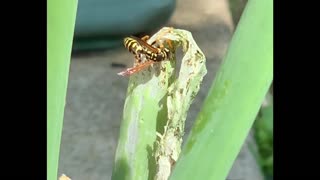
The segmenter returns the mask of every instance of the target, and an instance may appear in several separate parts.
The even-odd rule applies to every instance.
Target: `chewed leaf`
[[[128,89],[123,112],[123,118],[120,133],[112,179],[123,179],[124,176],[128,179],[155,179],[167,179],[174,163],[179,156],[182,142],[182,137],[184,130],[184,125],[189,107],[199,90],[203,77],[207,71],[205,65],[205,56],[194,41],[190,32],[183,30],[164,27],[147,41],[151,45],[163,45],[172,51],[167,59],[158,63],[146,62],[124,71],[119,75],[130,75]],[[176,49],[181,45],[185,53],[182,62],[178,78],[175,76],[175,71],[176,59],[175,55]]]
[[[200,88],[200,85],[207,71],[205,64],[206,58],[195,42],[190,32],[184,30],[165,28],[162,30],[171,32],[167,34],[162,38],[172,40],[175,47],[182,45],[184,54],[181,65],[179,75],[168,88],[167,105],[168,113],[166,126],[164,127],[165,131],[158,142],[158,148],[156,149],[157,169],[156,180],[164,179],[168,179],[172,168],[177,160],[181,150],[182,141],[182,137],[184,133],[184,128],[188,110]]]

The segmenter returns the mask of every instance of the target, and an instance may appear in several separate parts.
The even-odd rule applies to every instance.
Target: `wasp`
[[[125,75],[130,75],[140,71],[147,67],[156,62],[160,62],[167,59],[169,55],[170,51],[161,44],[160,43],[160,47],[156,47],[152,46],[158,41],[156,41],[150,45],[150,44],[146,43],[149,38],[149,36],[147,35],[141,38],[140,38],[133,36],[131,36],[124,38],[124,45],[128,50],[130,52],[135,55],[135,66],[117,74],[124,76]],[[146,59],[143,63],[140,55],[145,55],[145,59]]]

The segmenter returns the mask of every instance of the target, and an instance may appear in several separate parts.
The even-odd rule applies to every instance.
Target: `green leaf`
[[[271,84],[273,77],[273,0],[249,0],[228,49],[227,53],[206,99],[203,107],[187,140],[170,179],[175,180],[199,179],[216,180],[225,180],[230,169],[245,140],[259,110],[265,96]]]
[[[68,1],[62,0],[49,0],[47,6],[47,83],[47,180],[57,180],[60,144],[63,122],[63,118],[68,78],[69,68],[71,53],[77,6],[78,0],[72,0]]]

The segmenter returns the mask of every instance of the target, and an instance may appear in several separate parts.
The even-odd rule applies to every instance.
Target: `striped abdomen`
[[[130,52],[136,55],[140,53],[143,53],[143,47],[134,39],[130,37],[126,37],[124,40],[124,44],[125,48],[127,48],[129,51]]]

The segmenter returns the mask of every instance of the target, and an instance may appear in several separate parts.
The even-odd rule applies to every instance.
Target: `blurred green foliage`
[[[269,178],[273,177],[273,107],[272,98],[273,98],[271,94],[267,94],[269,95],[266,98],[266,104],[262,106],[255,122],[254,127],[254,135],[258,148],[257,146],[258,152],[257,159],[265,176]]]

